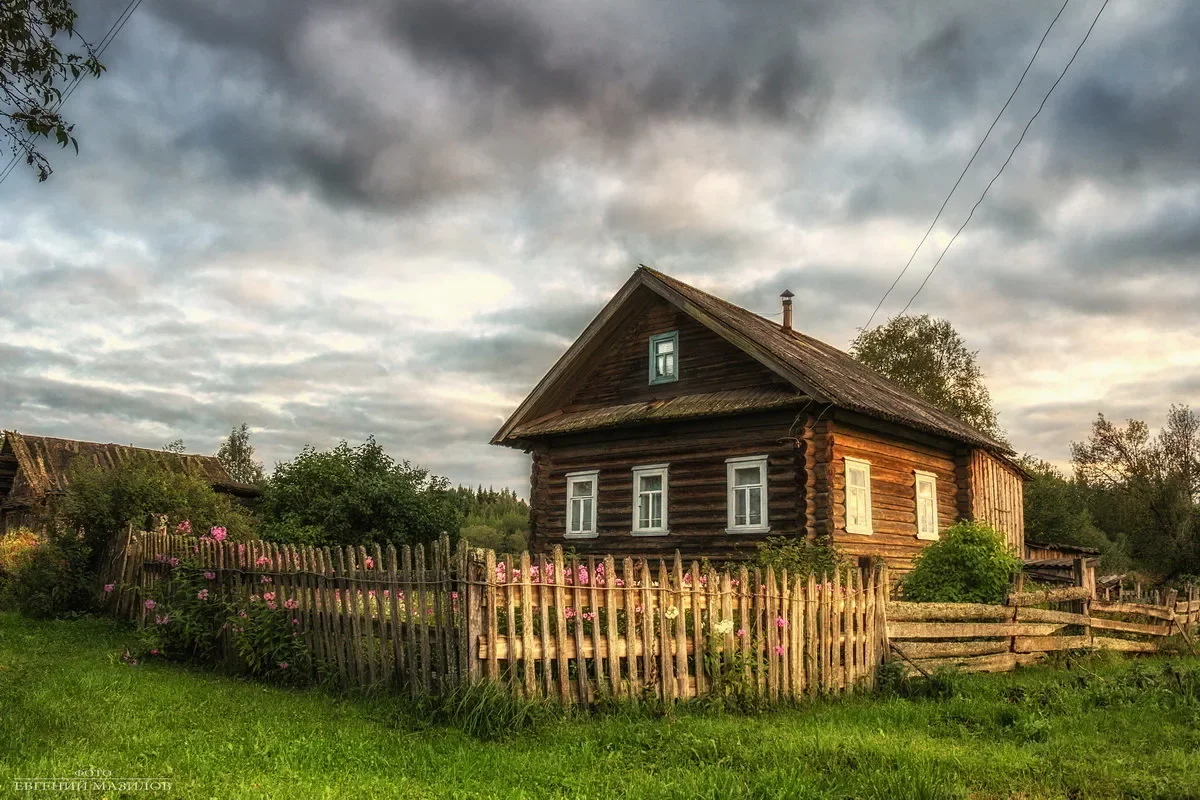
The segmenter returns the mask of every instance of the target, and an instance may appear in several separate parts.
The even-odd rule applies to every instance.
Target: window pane
[[[747,491],[743,489],[739,489],[734,491],[735,505],[735,525],[743,525],[747,524]]]
[[[761,488],[755,487],[748,490],[749,500],[749,512],[748,516],[750,525],[762,525],[761,510]]]
[[[920,480],[917,484],[918,497],[925,498],[931,498],[933,493],[933,485],[931,481],[927,480]]]
[[[662,475],[645,475],[640,477],[640,491],[660,491],[662,487]]]
[[[571,515],[570,524],[569,528],[571,532],[579,532],[581,528],[581,514],[582,502],[575,500],[570,503]]]
[[[575,481],[572,485],[572,496],[577,498],[588,497],[592,497],[592,489],[593,483],[590,479],[585,481]]]
[[[593,501],[589,498],[582,501],[583,514],[582,525],[582,530],[587,531],[592,531],[592,505]]]
[[[674,341],[671,339],[664,339],[666,340],[661,340],[656,343],[656,353],[664,354],[674,352]]]
[[[855,487],[865,487],[866,483],[865,472],[861,467],[847,467],[847,473],[848,485]]]
[[[639,496],[639,516],[638,527],[643,528],[650,527],[650,518],[651,510],[650,495],[643,494]]]
[[[650,494],[651,506],[651,514],[650,527],[662,527],[663,523],[662,493]]]
[[[734,472],[734,486],[740,486],[758,485],[761,483],[760,472],[760,468],[756,466],[747,468],[736,468]]]

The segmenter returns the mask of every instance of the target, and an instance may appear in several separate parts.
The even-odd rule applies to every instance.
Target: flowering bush
[[[90,549],[82,538],[74,532],[51,531],[44,539],[29,546],[26,536],[24,544],[11,546],[11,572],[7,572],[0,583],[0,602],[33,617],[52,617],[90,610],[93,601],[89,565]]]
[[[280,606],[274,593],[268,592],[261,596],[252,596],[249,604],[241,608],[230,621],[238,656],[251,674],[280,683],[298,684],[311,679],[312,663],[302,635],[301,623],[294,610],[294,601],[288,599]]]
[[[221,634],[231,611],[229,604],[216,593],[210,593],[211,582],[205,576],[204,570],[187,562],[171,568],[170,574],[155,598],[147,598],[143,604],[147,612],[153,612],[152,623],[143,629],[143,637],[147,648],[167,657],[184,659],[213,660],[219,653]]]
[[[0,537],[0,581],[6,576],[15,573],[20,566],[31,558],[34,550],[43,543],[41,538],[32,530],[25,528],[19,528]]]

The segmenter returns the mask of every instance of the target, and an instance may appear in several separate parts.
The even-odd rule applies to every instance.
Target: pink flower
[[[164,625],[169,623],[170,619],[169,615],[158,615],[155,620],[157,625]]]
[[[159,655],[159,650],[157,649],[151,649],[149,652],[150,655],[155,656]]]
[[[205,601],[209,599],[209,589],[202,589],[196,595],[197,599]]]
[[[261,556],[256,559],[255,564],[257,566],[270,565],[270,559],[266,556]]]
[[[451,593],[451,597],[454,601],[459,599],[459,593],[456,591],[452,592]],[[387,594],[385,590],[385,597],[386,595]]]
[[[292,620],[292,624],[294,625],[298,625],[301,621],[297,618],[293,618]]]
[[[744,628],[739,628],[735,635],[739,638],[743,638],[746,636],[746,632]]]
[[[272,584],[274,579],[270,576],[265,575],[260,577],[260,582],[264,584]]]
[[[105,585],[103,589],[104,593],[109,593],[113,592],[115,588],[115,584],[110,583]]]
[[[271,610],[275,610],[278,606],[275,602],[270,601],[266,603],[267,607]]]
[[[284,669],[285,670],[289,668],[289,666],[288,662],[279,662],[278,665],[280,669]]]
[[[285,601],[284,607],[288,609],[296,609],[299,605],[298,601],[293,598]]]
[[[785,627],[787,623],[785,619],[780,615],[776,620],[777,627],[781,628]]]
[[[366,569],[374,569],[375,565],[375,562],[372,556],[367,556],[364,560],[364,565]]]
[[[576,615],[576,610],[572,607],[568,607],[565,611],[565,617],[568,619],[574,618]]]
[[[265,592],[262,596],[263,600],[270,601],[274,600],[276,596],[274,592]]]
[[[144,603],[144,609],[151,610],[155,608],[157,604],[153,599],[147,599]]]
[[[220,526],[216,526],[211,529],[210,534],[213,539],[217,541],[224,541],[227,537],[227,528]]]
[[[171,557],[168,562],[171,567],[176,567],[180,563],[180,559],[176,557]]]
[[[178,524],[176,531],[181,534],[190,534],[192,531],[192,526],[190,520],[184,520]]]
[[[216,574],[210,571],[203,572],[203,576],[205,579],[210,581],[215,580]]]
[[[239,611],[238,616],[241,618],[247,618],[248,614],[244,611]]]
[[[596,616],[594,612],[585,612],[580,616],[586,621],[590,621],[594,620]]]
[[[780,645],[775,647],[775,652],[778,656],[784,654],[785,650],[784,646]]]

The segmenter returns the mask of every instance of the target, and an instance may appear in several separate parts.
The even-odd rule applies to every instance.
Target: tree
[[[265,537],[276,541],[320,545],[356,545],[373,543],[416,544],[435,540],[442,532],[457,533],[460,518],[446,480],[405,461],[396,462],[370,436],[364,444],[352,448],[345,440],[328,452],[306,447],[293,461],[279,463],[267,482],[259,509]]]
[[[245,422],[238,427],[234,427],[230,434],[217,451],[216,456],[234,481],[247,484],[260,485],[264,480],[263,463],[254,459],[255,448],[250,444],[248,426]]]
[[[1032,478],[1023,487],[1026,540],[1096,548],[1101,552],[1102,568],[1107,572],[1120,572],[1129,569],[1130,563],[1122,540],[1115,540],[1097,525],[1092,512],[1093,493],[1089,488],[1066,476],[1052,464],[1026,454],[1019,461]]]
[[[184,442],[181,438],[177,438],[167,443],[162,447],[163,451],[175,454],[184,454],[186,451],[186,446]]]
[[[1146,567],[1168,578],[1200,571],[1200,417],[1187,406],[1171,406],[1165,427],[1153,438],[1145,421],[1128,419],[1124,427],[1113,423],[1100,414],[1093,423],[1090,437],[1084,442],[1072,442],[1072,454],[1077,480],[1093,490],[1098,522],[1107,530],[1118,530],[1127,541],[1131,555]]]
[[[852,345],[850,352],[854,358],[939,408],[995,439],[1003,440],[1005,435],[999,424],[977,360],[977,351],[971,351],[948,321],[922,315],[897,317],[869,331],[864,331]]]
[[[78,143],[73,134],[73,127],[59,111],[64,98],[63,84],[78,80],[87,75],[97,77],[105,70],[92,46],[76,30],[77,15],[68,0],[3,0],[0,4],[0,128],[9,139],[13,157],[22,157],[37,173],[40,182],[46,180],[52,172],[48,159],[38,148],[39,141],[53,138],[60,147],[73,146],[78,153]],[[59,42],[64,40],[69,44],[79,40],[82,52],[60,50]]]

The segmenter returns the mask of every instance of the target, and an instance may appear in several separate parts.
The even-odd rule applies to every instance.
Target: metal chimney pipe
[[[789,290],[785,289],[781,294],[783,311],[782,326],[783,330],[791,332],[793,328],[792,303],[792,299],[795,295]]]

